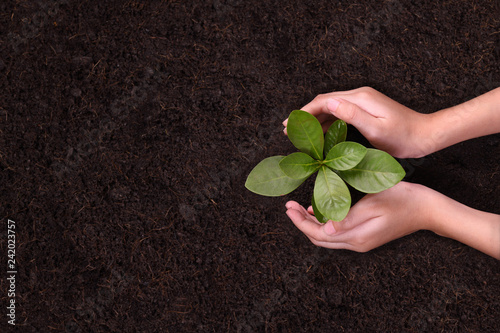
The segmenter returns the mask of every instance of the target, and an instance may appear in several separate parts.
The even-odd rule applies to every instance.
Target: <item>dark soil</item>
[[[419,112],[428,113],[466,101],[500,85],[500,10],[497,1],[304,1],[176,0],[158,1],[23,1],[3,0],[0,5],[0,184],[1,252],[7,265],[7,219],[16,222],[16,327],[19,332],[435,332],[498,332],[500,320],[500,265],[497,260],[457,242],[423,230],[363,254],[317,248],[285,217],[285,201],[293,199],[307,205],[313,188],[310,181],[288,197],[272,198],[257,196],[243,188],[247,174],[264,157],[296,151],[281,131],[283,118],[321,93],[369,85]],[[500,214],[500,135],[492,135],[463,143],[418,160],[406,160],[407,181],[422,183],[474,208]],[[7,272],[0,278],[2,309],[0,332],[14,328],[7,323]],[[350,138],[360,139],[360,135],[350,127]]]

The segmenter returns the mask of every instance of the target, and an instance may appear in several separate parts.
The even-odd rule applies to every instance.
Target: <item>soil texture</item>
[[[263,158],[297,151],[282,133],[282,122],[292,110],[302,107],[319,94],[370,86],[418,112],[429,113],[464,102],[500,85],[500,10],[498,1],[423,1],[229,0],[99,1],[53,0],[23,1],[3,0],[0,5],[0,199],[2,266],[8,265],[8,220],[15,222],[15,297],[10,297],[6,270],[0,280],[1,332],[498,332],[500,325],[500,265],[497,260],[453,240],[422,230],[366,253],[316,248],[285,216],[285,202],[293,199],[307,206],[314,183],[306,182],[293,194],[273,199],[252,194],[243,187],[247,174]],[[461,143],[420,159],[400,160],[408,172],[405,180],[422,184],[476,209],[500,214],[500,135],[492,135]],[[15,299],[15,327],[8,323],[8,304]],[[367,143],[352,126],[347,137]]]

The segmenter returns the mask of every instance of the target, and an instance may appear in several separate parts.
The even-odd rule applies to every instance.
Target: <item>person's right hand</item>
[[[301,109],[317,117],[325,132],[337,117],[354,126],[366,137],[373,146],[399,158],[418,158],[426,155],[434,150],[426,140],[428,136],[426,129],[427,115],[416,112],[408,108],[370,87],[363,87],[354,90],[328,93],[319,95]],[[282,123],[286,127],[287,119]]]

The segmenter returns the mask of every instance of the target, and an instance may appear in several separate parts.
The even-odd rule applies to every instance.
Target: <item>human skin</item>
[[[294,201],[287,202],[287,214],[296,226],[316,245],[334,249],[347,249],[360,252],[365,252],[388,242],[419,230],[430,230],[441,236],[452,238],[500,260],[500,215],[484,212],[468,207],[425,186],[404,182],[400,182],[395,186],[383,192],[367,195],[352,207],[346,218],[339,222],[328,221],[325,225],[320,223],[314,218],[311,207],[307,210]],[[364,87],[350,91],[320,95],[302,109],[316,116],[326,130],[335,119],[339,118],[353,125],[377,148],[384,150],[397,157],[421,157],[467,139],[500,132],[500,87],[462,104],[427,115],[418,113],[396,102],[372,88]]]
[[[465,140],[500,132],[500,87],[494,90],[459,105],[429,114],[421,114],[395,101],[374,89],[369,87],[364,87],[353,90],[319,95],[301,109],[315,115],[322,125],[325,131],[336,118],[341,119],[354,126],[368,139],[373,146],[399,158],[419,158]],[[287,119],[282,123],[286,127]]]

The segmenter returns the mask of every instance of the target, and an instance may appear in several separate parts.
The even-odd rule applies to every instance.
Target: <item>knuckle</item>
[[[319,101],[323,99],[324,99],[326,94],[319,94],[312,100],[315,101]]]
[[[348,103],[343,105],[344,109],[342,110],[342,114],[343,114],[345,118],[344,120],[348,122],[352,122],[356,117],[356,107],[354,104]]]
[[[387,132],[381,128],[376,126],[371,127],[365,131],[364,136],[371,142],[373,141],[374,144],[377,144],[380,138],[382,138],[385,136],[387,136]]]
[[[373,97],[376,92],[376,90],[370,87],[366,86],[365,87],[361,87],[358,92],[358,97],[361,99],[369,99],[373,98]]]
[[[358,252],[367,252],[362,250],[366,248],[367,240],[367,238],[363,235],[357,235],[353,237],[352,241],[352,245],[356,248]]]
[[[377,91],[373,88],[368,86],[364,86],[359,89],[359,90],[361,94],[371,95],[372,94],[376,92]]]

